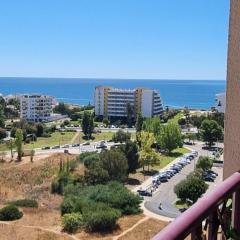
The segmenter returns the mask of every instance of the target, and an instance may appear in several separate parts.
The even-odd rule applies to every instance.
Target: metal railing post
[[[233,194],[232,212],[232,226],[237,233],[238,234],[240,234],[240,189],[237,189]]]

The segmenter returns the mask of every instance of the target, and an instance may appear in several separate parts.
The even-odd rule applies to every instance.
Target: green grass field
[[[70,143],[72,139],[77,133],[75,132],[65,132],[63,133],[57,132],[53,133],[52,133],[51,137],[47,138],[39,137],[36,142],[28,144],[25,144],[24,147],[26,149],[31,149],[32,147],[37,148],[41,148],[45,146],[63,145],[66,144]]]
[[[77,133],[75,132],[66,132],[62,133],[58,132],[56,132],[52,134],[51,137],[47,138],[39,137],[36,142],[33,142],[28,144],[24,144],[24,149],[41,148],[45,146],[47,146],[62,145],[70,143],[73,138]],[[8,149],[6,145],[7,144],[0,144],[0,151],[7,151]]]
[[[183,116],[183,113],[179,112],[181,113],[178,113],[178,114],[174,116],[175,117],[171,119],[167,122],[172,122],[178,124],[178,120],[182,118],[183,118],[184,114]]]
[[[111,132],[103,132],[95,134],[92,135],[94,139],[89,140],[85,139],[84,138],[84,134],[81,132],[76,133],[78,134],[74,139],[73,143],[79,143],[79,142],[81,143],[89,141],[89,142],[94,141],[94,142],[97,141],[104,140],[108,140],[112,139],[113,133]]]
[[[179,157],[186,153],[191,152],[188,149],[184,148],[178,148],[174,150],[173,150],[171,154],[167,155],[161,154],[160,159],[160,164],[157,165],[153,168],[159,169],[159,167],[162,168],[169,164],[171,162],[178,157]]]

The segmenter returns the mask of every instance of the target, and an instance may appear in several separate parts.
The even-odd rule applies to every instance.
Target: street
[[[194,166],[198,158],[191,161],[191,163],[187,165],[178,173],[172,177],[169,181],[165,183],[161,183],[156,192],[154,192],[152,197],[145,197],[144,200],[143,207],[149,211],[156,214],[170,218],[174,218],[181,214],[181,213],[174,205],[177,199],[177,197],[174,192],[174,188],[177,183],[186,178],[186,176],[194,170]],[[205,194],[210,191],[218,184],[222,181],[222,167],[213,167],[212,170],[219,174],[213,183],[206,182],[210,186]],[[192,145],[191,148],[192,150],[196,150],[199,152],[199,156],[211,156],[212,154],[211,152],[202,149],[203,143],[197,141],[196,145]],[[151,178],[146,181],[139,187],[134,190],[135,191],[140,188],[145,188],[151,184]],[[163,171],[169,168],[169,166],[176,162],[177,160],[173,161],[164,168],[160,170]],[[161,209],[158,208],[161,202]],[[190,146],[184,146],[189,147]]]

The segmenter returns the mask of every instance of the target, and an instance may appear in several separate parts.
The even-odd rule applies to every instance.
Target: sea
[[[30,78],[0,77],[0,94],[4,95],[30,93],[39,93],[54,96],[59,102],[63,102],[82,105],[93,104],[94,102],[94,91],[95,87],[100,85],[107,86],[111,86],[119,88],[126,88],[130,89],[140,87],[145,87],[159,91],[164,105],[174,108],[182,108],[186,106],[192,109],[202,109],[206,110],[216,105],[215,104],[215,95],[218,93],[225,92],[226,86],[226,80],[166,80],[162,79],[158,80],[144,79],[98,79],[66,78]]]

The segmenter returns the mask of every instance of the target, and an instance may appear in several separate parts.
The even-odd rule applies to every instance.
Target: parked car
[[[211,170],[209,170],[205,171],[209,174],[211,174],[217,176],[218,176],[218,173],[215,172]]]
[[[146,190],[137,190],[138,194],[141,196],[152,196],[152,193]]]
[[[59,149],[60,147],[60,145],[55,145],[57,146],[53,146],[52,149]]]
[[[42,150],[47,150],[51,148],[48,146],[44,146],[46,147],[42,147]]]
[[[209,175],[205,175],[207,176],[203,176],[204,181],[210,182],[214,182],[215,179],[211,176]]]
[[[105,141],[101,141],[99,144],[98,143],[96,147],[97,149],[102,148],[107,148],[106,143],[105,145]]]
[[[168,177],[165,173],[165,175],[160,175],[159,177],[159,181],[162,182],[168,182]]]
[[[198,152],[196,151],[192,151],[191,154],[193,154],[195,157],[198,156]]]
[[[182,169],[176,166],[171,166],[170,169],[171,170],[175,171],[175,174],[179,172],[179,171]]]
[[[66,144],[61,148],[68,148],[71,147],[67,144]]]
[[[174,171],[170,170],[167,170],[166,173],[172,177],[175,175]]]
[[[72,144],[72,147],[79,147],[80,144]]]
[[[84,142],[86,143],[81,144],[85,146],[86,145],[90,145],[90,142]]]

